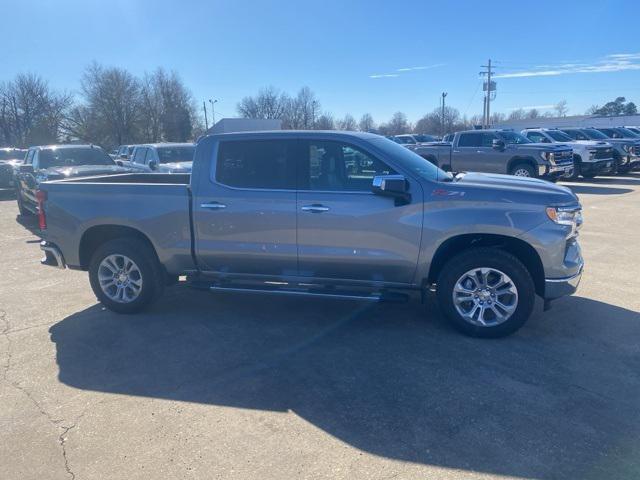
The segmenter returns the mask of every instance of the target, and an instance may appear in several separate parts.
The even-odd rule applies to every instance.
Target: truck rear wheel
[[[118,313],[135,313],[141,311],[161,294],[164,286],[162,268],[150,247],[144,242],[136,238],[122,238],[109,241],[98,247],[91,259],[89,267],[89,277],[91,286],[97,298],[109,309]]]
[[[519,163],[512,167],[510,173],[511,175],[518,176],[534,178],[536,177],[536,173],[531,165],[527,163]]]
[[[533,280],[528,270],[515,256],[496,248],[473,248],[460,253],[445,264],[437,281],[437,297],[440,308],[455,328],[465,334],[475,337],[492,338],[506,336],[520,329],[530,316],[535,303],[535,288]]]

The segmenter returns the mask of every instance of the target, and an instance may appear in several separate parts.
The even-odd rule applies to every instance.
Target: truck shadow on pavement
[[[68,317],[49,328],[56,347],[60,382],[79,389],[250,409],[284,412],[289,410],[353,447],[381,456],[404,461],[527,478],[621,478],[640,469],[640,396],[639,313],[581,297],[562,298],[543,317],[539,309],[526,327],[514,336],[499,340],[480,340],[463,337],[450,329],[435,310],[426,316],[420,303],[367,305],[348,302],[292,298],[245,297],[231,294],[220,296],[174,288],[149,312],[134,316],[116,315],[96,305]]]

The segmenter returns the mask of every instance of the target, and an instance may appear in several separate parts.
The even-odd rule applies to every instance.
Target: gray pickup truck
[[[573,172],[573,152],[570,147],[545,143],[533,143],[521,134],[508,130],[469,130],[455,133],[451,142],[445,142],[429,145],[406,146],[416,153],[444,170],[455,172],[471,171],[506,174],[518,176],[543,178],[554,181],[563,176],[570,177]]]
[[[582,220],[579,199],[568,189],[541,180],[475,173],[452,176],[392,140],[366,133],[288,131],[208,135],[198,141],[191,174],[136,173],[44,182],[38,197],[44,264],[88,271],[92,289],[103,304],[114,312],[130,313],[139,311],[160,295],[165,286],[178,282],[214,291],[302,295],[369,300],[404,300],[435,290],[440,308],[458,329],[467,334],[484,337],[504,336],[520,328],[531,314],[536,294],[548,301],[575,292],[584,266],[577,237]]]

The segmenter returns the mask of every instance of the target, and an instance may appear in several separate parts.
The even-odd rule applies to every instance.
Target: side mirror
[[[115,163],[117,166],[121,166],[121,167],[123,166],[123,162],[119,160],[116,160]]]
[[[377,195],[391,197],[396,199],[396,205],[400,205],[409,203],[411,197],[409,191],[409,185],[406,179],[403,175],[383,175],[381,176],[375,176],[372,183],[372,192]]]
[[[125,153],[121,154],[120,153],[119,158],[120,158],[124,160],[127,160],[127,154]]]
[[[158,165],[156,161],[154,160],[150,160],[148,164],[148,167],[152,170],[156,170],[158,167]]]
[[[505,148],[505,143],[503,140],[497,139],[493,139],[492,144],[492,148],[496,150],[504,150]]]
[[[34,170],[33,165],[29,164],[23,164],[19,166],[19,172],[22,173],[34,173]]]

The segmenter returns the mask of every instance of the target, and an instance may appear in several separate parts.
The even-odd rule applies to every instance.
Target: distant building
[[[585,115],[580,116],[552,117],[540,117],[531,119],[511,120],[507,120],[494,126],[494,128],[506,128],[513,129],[517,131],[527,128],[544,128],[567,127],[575,126],[576,127],[608,127],[631,126],[640,126],[640,115],[601,116]]]
[[[228,133],[254,131],[277,130],[282,130],[282,121],[279,119],[260,119],[238,118],[223,118],[210,128],[206,133]]]

